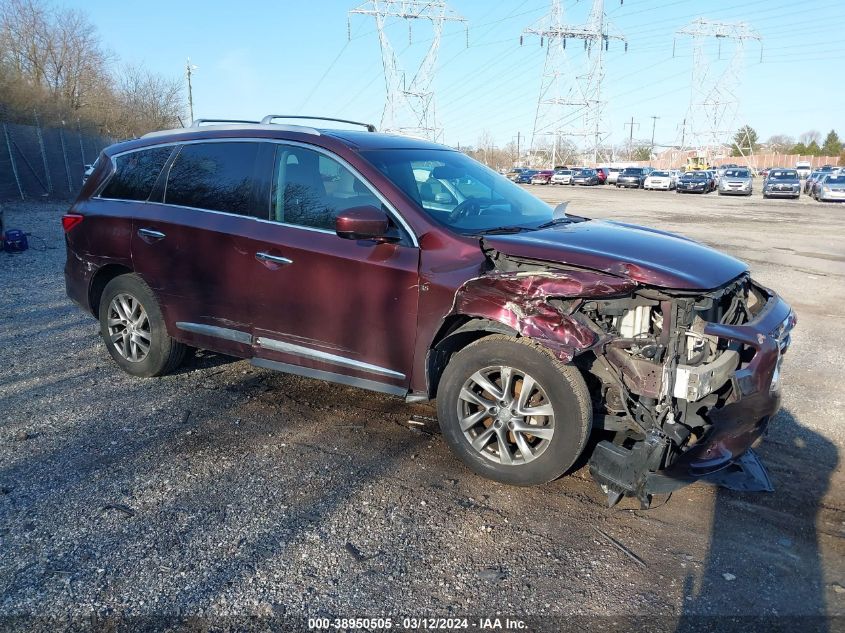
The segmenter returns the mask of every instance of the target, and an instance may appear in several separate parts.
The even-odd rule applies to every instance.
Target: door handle
[[[137,233],[141,237],[146,239],[144,240],[148,242],[156,241],[162,239],[166,237],[165,233],[155,230],[147,228],[140,228]]]
[[[280,265],[287,265],[293,263],[293,260],[282,256],[271,255],[271,254],[264,252],[258,252],[254,255],[256,259],[261,262],[267,262]]]

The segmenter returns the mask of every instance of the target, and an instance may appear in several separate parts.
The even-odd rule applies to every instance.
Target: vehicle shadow
[[[199,370],[206,370],[224,366],[233,363],[242,361],[242,359],[211,351],[200,349],[191,349],[188,356],[181,366],[170,373],[173,375],[179,375],[193,372]]]
[[[769,437],[758,451],[770,474],[775,490],[773,494],[736,492],[721,487],[716,490],[707,556],[700,575],[689,574],[685,579],[682,614],[677,624],[678,633],[698,631],[831,631],[827,617],[826,590],[818,530],[823,521],[824,501],[839,460],[838,449],[823,436],[800,424],[790,411],[783,409],[772,420]]]

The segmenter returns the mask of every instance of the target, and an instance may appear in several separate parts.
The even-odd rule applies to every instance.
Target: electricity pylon
[[[386,100],[380,127],[385,131],[425,138],[431,140],[438,140],[442,131],[436,123],[433,83],[435,65],[443,28],[445,22],[467,22],[464,18],[450,9],[445,1],[431,0],[371,0],[349,11],[349,14],[360,14],[374,17],[379,38],[386,85]],[[431,22],[433,33],[430,46],[410,81],[401,66],[398,57],[391,44],[386,31],[386,21],[392,17],[408,21],[409,44],[411,39],[411,21],[423,19]]]
[[[677,31],[677,35],[692,38],[693,48],[693,61],[690,100],[681,135],[681,150],[694,149],[701,150],[709,160],[715,149],[733,143],[740,103],[739,94],[745,62],[745,42],[749,40],[762,42],[762,37],[744,22],[728,23],[699,18]],[[707,43],[717,43],[716,52],[707,50]],[[742,147],[738,150],[744,155]]]
[[[531,142],[532,151],[540,135],[552,135],[552,165],[565,156],[559,146],[571,137],[596,164],[607,133],[602,129],[604,103],[601,98],[602,83],[605,75],[605,56],[611,40],[625,41],[624,36],[608,23],[604,9],[604,0],[594,0],[588,21],[583,25],[569,25],[564,22],[561,0],[552,0],[550,12],[537,25],[525,29],[520,39],[521,44],[525,35],[539,36],[541,46],[546,45],[546,55]],[[584,67],[577,73],[572,70],[567,52],[568,40],[583,43]]]

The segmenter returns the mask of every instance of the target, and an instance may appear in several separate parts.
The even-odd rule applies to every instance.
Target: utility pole
[[[190,60],[188,57],[186,64],[186,73],[188,93],[188,100],[190,119],[192,123],[194,119],[194,114],[192,92],[192,73],[199,67],[192,65]]]
[[[546,54],[531,140],[531,153],[540,135],[553,135],[552,164],[557,164],[558,145],[562,138],[577,137],[585,154],[591,154],[594,163],[598,162],[599,154],[605,134],[602,130],[602,114],[601,87],[605,73],[604,53],[608,50],[610,40],[620,40],[627,47],[624,36],[608,23],[604,9],[605,0],[593,0],[592,7],[587,23],[580,25],[567,24],[564,20],[561,0],[551,0],[550,12],[531,27],[525,29],[520,37],[521,45],[525,36],[537,36],[541,47],[546,46]],[[577,44],[583,42],[584,59],[580,61],[586,68],[572,69],[567,49],[567,41]],[[577,51],[582,46],[574,46]]]
[[[651,141],[651,145],[650,154],[654,154],[654,144],[655,136],[656,120],[660,118],[661,117],[655,116],[650,116],[653,120],[652,132]]]
[[[369,0],[347,13],[372,16],[375,20],[380,46],[386,86],[386,99],[380,127],[386,131],[438,141],[442,132],[436,125],[433,84],[436,60],[444,24],[448,22],[464,22],[468,42],[468,31],[465,19],[450,8],[444,0]],[[411,43],[411,25],[414,20],[427,20],[431,23],[433,32],[431,43],[416,72],[409,75],[412,79],[408,82],[386,32],[387,22],[390,18],[407,21],[409,44]],[[349,24],[347,32],[351,34]]]
[[[630,126],[629,146],[628,153],[628,157],[630,161],[633,153],[633,131],[635,124],[638,128],[640,123],[635,123],[633,116],[632,117],[630,123],[625,123],[624,126]]]

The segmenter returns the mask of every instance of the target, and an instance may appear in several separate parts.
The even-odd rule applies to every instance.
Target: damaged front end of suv
[[[593,403],[593,428],[603,430],[606,438],[596,445],[589,462],[591,474],[607,493],[611,506],[623,496],[635,496],[647,507],[652,494],[668,493],[701,478],[739,490],[772,490],[766,472],[751,449],[780,405],[780,365],[797,318],[788,305],[773,292],[755,283],[746,272],[711,290],[668,289],[648,282],[648,276],[619,274],[637,266],[621,264],[616,271],[599,271],[508,255],[482,242],[491,270],[463,284],[456,296],[454,311],[499,321],[553,352],[562,361],[577,365],[587,382]]]

